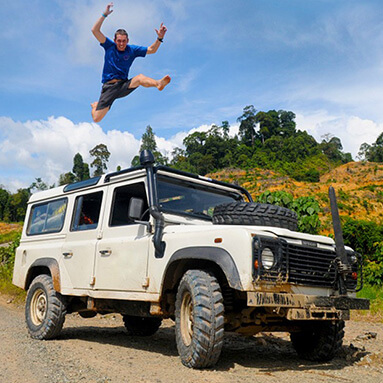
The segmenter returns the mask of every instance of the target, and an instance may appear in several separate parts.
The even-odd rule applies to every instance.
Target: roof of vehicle
[[[138,176],[142,176],[144,174],[145,166],[138,166],[100,176],[94,177],[84,181],[81,181],[34,193],[30,198],[29,203],[51,199],[56,197],[59,198],[76,191],[91,189],[107,183],[122,179],[134,178]],[[214,185],[237,190],[239,193],[246,195],[250,202],[252,198],[248,191],[240,186],[233,184],[223,182],[202,176],[161,165],[154,167],[154,171],[161,174],[168,173],[181,177],[191,178],[200,182],[207,182]]]

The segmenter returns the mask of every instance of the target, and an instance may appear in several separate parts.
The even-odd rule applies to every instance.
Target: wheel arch
[[[164,275],[162,286],[162,293],[175,288],[185,272],[190,269],[210,269],[217,273],[217,277],[220,278],[224,277],[231,288],[238,290],[243,290],[243,289],[238,270],[232,257],[226,250],[214,247],[188,247],[176,251],[170,258],[166,269]]]
[[[24,289],[27,290],[35,277],[43,274],[50,275],[52,279],[53,283],[54,290],[61,293],[61,284],[59,266],[57,260],[53,258],[40,258],[33,262],[28,271],[25,281]]]

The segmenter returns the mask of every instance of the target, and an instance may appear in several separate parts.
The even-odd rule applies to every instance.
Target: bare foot
[[[98,103],[99,102],[95,102],[91,103],[92,110],[93,109],[95,109],[97,107]]]
[[[164,77],[160,80],[159,79],[159,84],[157,88],[161,91],[165,88],[165,86],[169,84],[171,80],[171,77],[168,75],[167,75]]]

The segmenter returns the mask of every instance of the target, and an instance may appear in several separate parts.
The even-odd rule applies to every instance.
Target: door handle
[[[63,256],[67,258],[72,257],[73,256],[73,252],[69,251],[67,252],[63,252]]]
[[[112,251],[109,249],[105,250],[100,250],[99,252],[100,254],[105,256],[106,254],[107,256],[111,255]]]

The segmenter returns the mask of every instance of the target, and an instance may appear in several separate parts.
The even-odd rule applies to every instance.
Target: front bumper
[[[250,307],[268,308],[277,314],[283,316],[289,320],[345,320],[349,319],[349,310],[368,310],[370,306],[369,300],[344,296],[319,296],[299,294],[283,293],[255,292],[247,292],[247,305]]]

